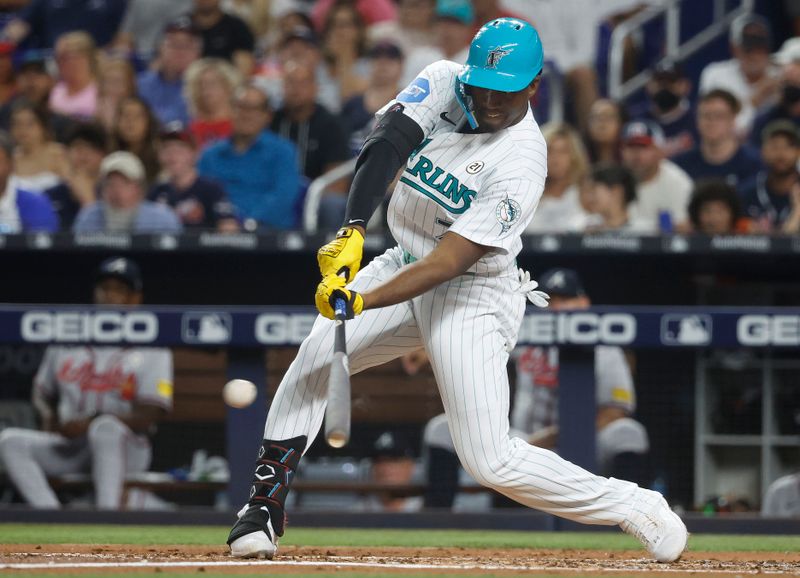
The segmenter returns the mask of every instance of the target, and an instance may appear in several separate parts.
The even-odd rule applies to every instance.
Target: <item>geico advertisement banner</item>
[[[151,307],[147,309],[96,309],[89,307],[0,305],[0,343],[67,344],[126,344],[164,346],[261,347],[298,345],[310,332],[315,322],[324,323],[310,307],[214,308]],[[596,307],[589,310],[568,312],[530,310],[521,322],[517,343],[521,345],[562,345],[589,346],[601,344],[643,348],[762,347],[800,347],[800,309],[666,308],[633,307],[629,308]]]

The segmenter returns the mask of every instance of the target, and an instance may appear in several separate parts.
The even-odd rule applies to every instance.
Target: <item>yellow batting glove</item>
[[[335,298],[340,298],[345,299],[347,319],[351,319],[362,312],[364,304],[362,296],[356,292],[345,288],[345,282],[343,278],[333,275],[324,278],[319,284],[315,296],[315,303],[320,314],[329,319],[335,319],[334,304]]]
[[[319,249],[317,255],[319,267],[323,278],[344,274],[346,282],[352,281],[359,270],[363,252],[364,237],[357,229],[349,227],[338,230],[336,238]]]

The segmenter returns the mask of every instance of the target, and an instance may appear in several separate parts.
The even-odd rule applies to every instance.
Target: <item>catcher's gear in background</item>
[[[359,269],[363,253],[364,237],[357,229],[350,227],[339,229],[336,238],[319,249],[317,256],[320,269],[323,278],[345,274],[346,283],[352,281]],[[333,318],[332,314],[328,317]]]
[[[316,306],[322,316],[332,320],[335,318],[334,301],[336,297],[342,298],[346,303],[346,311],[347,319],[351,319],[362,312],[364,303],[361,294],[345,288],[346,281],[341,277],[335,276],[328,276],[323,279],[318,286],[315,298]]]

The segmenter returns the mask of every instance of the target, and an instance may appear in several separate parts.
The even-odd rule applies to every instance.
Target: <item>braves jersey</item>
[[[44,398],[57,401],[58,420],[62,423],[101,414],[125,415],[132,411],[134,403],[155,405],[170,411],[172,404],[173,380],[172,354],[169,350],[160,348],[132,348],[77,346],[49,346],[46,351],[44,358],[35,378],[34,386]]]
[[[523,120],[508,128],[494,133],[463,133],[456,130],[466,121],[464,112],[456,99],[455,88],[461,65],[443,60],[430,65],[377,115],[401,104],[403,113],[415,121],[423,130],[424,140],[410,156],[393,193],[387,216],[389,228],[400,246],[417,260],[431,252],[445,233],[451,231],[476,243],[491,248],[468,272],[482,275],[501,275],[515,270],[515,258],[522,247],[520,236],[532,218],[542,193],[546,174],[546,144],[529,108]]]
[[[511,426],[529,433],[558,424],[558,347],[522,347],[515,350],[517,377],[517,383],[514,407],[511,418]],[[629,367],[621,349],[613,346],[596,346],[595,351],[596,402],[598,407],[618,406],[631,414],[635,409],[635,392]]]

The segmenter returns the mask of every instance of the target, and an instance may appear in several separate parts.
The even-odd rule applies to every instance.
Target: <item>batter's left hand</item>
[[[364,304],[362,296],[355,291],[351,290],[345,288],[346,282],[342,277],[331,275],[324,278],[319,284],[315,296],[315,303],[320,314],[329,319],[334,319],[335,315],[333,303],[335,298],[341,298],[345,300],[346,304],[346,311],[347,319],[351,319],[362,312]]]

